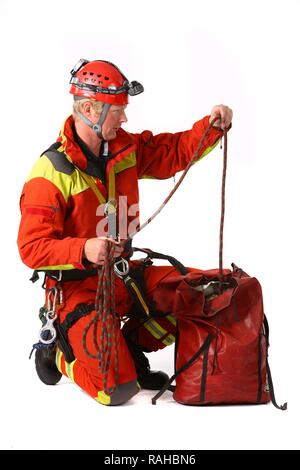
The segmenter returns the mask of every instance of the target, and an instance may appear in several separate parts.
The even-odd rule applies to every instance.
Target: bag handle
[[[155,252],[150,249],[142,248],[144,249],[137,248],[133,248],[134,253],[135,252],[139,251],[144,253],[147,254],[147,258],[152,259],[163,259],[169,261],[171,265],[172,265],[183,275],[189,274],[188,273],[188,271],[184,265],[175,258],[171,256],[156,252]]]

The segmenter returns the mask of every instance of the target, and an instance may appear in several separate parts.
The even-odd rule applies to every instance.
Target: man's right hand
[[[111,239],[104,237],[99,237],[97,238],[92,238],[87,240],[84,247],[84,255],[87,260],[98,265],[103,265],[105,257],[105,247],[107,242],[113,243],[115,245],[114,250],[114,258],[119,257],[123,251],[123,246],[119,243]]]

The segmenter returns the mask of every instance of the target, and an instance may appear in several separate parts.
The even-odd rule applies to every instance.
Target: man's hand
[[[228,107],[224,105],[216,105],[218,106],[214,106],[211,112],[209,123],[213,122],[215,118],[216,119],[218,120],[215,122],[213,127],[220,128],[223,130],[229,128],[230,125],[232,120],[233,114],[232,110]]]
[[[119,257],[123,251],[123,246],[117,242],[111,239],[104,237],[99,237],[97,238],[92,238],[87,240],[84,247],[84,254],[85,258],[89,260],[89,261],[98,265],[103,265],[105,256],[105,244],[108,242],[115,244],[114,257]]]

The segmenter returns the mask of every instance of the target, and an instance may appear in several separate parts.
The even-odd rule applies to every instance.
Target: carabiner
[[[127,260],[123,258],[120,258],[119,260],[115,262],[114,267],[114,271],[117,276],[121,278],[125,277],[129,272],[129,264]],[[119,266],[120,264],[120,268]]]
[[[47,321],[45,325],[40,329],[39,336],[39,341],[44,344],[48,345],[52,343],[55,339],[57,335],[56,330],[54,326],[54,322],[57,318],[56,309],[56,305],[59,289],[56,287],[53,288],[48,291],[47,307],[47,311],[45,315]],[[51,295],[54,291],[53,302],[51,306]]]
[[[55,315],[56,310],[56,306],[58,293],[59,289],[56,287],[52,287],[54,288],[49,289],[47,303],[47,312],[54,312]],[[51,296],[52,292],[54,292],[52,306],[51,303]]]

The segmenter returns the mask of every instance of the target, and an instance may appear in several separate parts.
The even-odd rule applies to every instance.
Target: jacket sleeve
[[[191,130],[177,133],[163,133],[155,136],[149,131],[145,131],[140,134],[133,134],[137,148],[137,169],[139,178],[148,178],[165,179],[175,175],[179,171],[184,170],[192,158],[196,150],[200,140],[209,124],[209,116],[207,116],[194,124]],[[212,128],[205,140],[198,160],[202,158],[214,148],[222,135],[222,131]]]
[[[54,170],[50,161],[45,164],[40,163],[42,159],[39,160],[31,172],[32,177],[26,182],[23,188],[20,200],[21,219],[17,241],[20,255],[23,262],[29,267],[33,269],[49,270],[52,269],[85,269],[82,260],[84,245],[88,238],[63,237],[64,220],[66,214],[67,204],[65,199],[66,195],[58,188],[64,188],[64,192],[67,193],[67,182],[62,180],[65,176]]]

